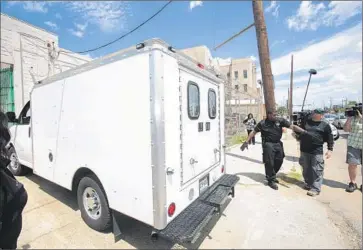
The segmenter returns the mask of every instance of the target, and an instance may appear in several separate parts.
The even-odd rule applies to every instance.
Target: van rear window
[[[200,114],[200,95],[199,88],[197,84],[191,81],[189,81],[188,84],[188,90],[187,88],[188,96],[188,115],[190,119],[195,120],[193,119],[198,119]]]
[[[213,89],[209,89],[208,94],[208,110],[209,118],[211,119],[215,119],[216,117],[216,93]]]

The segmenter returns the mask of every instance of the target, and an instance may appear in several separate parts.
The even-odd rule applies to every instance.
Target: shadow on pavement
[[[304,184],[304,182],[296,178],[288,176],[287,174],[283,173],[278,173],[277,176],[279,178],[285,182],[290,184],[295,185],[303,189],[304,187],[305,182]]]
[[[323,183],[323,185],[328,186],[332,188],[345,189],[347,188],[347,184],[344,184],[344,183],[333,180],[327,179],[324,178]]]
[[[157,241],[153,241],[151,238],[152,227],[125,215],[115,212],[114,212],[116,220],[117,221],[121,231],[121,239],[138,249],[171,249],[176,243],[167,240],[159,237]],[[41,190],[75,211],[79,210],[76,197],[72,192],[51,182],[44,179],[34,174],[30,174],[24,177],[37,184]],[[223,212],[232,199],[228,199],[222,209],[221,213],[212,220],[201,233],[199,239],[193,244],[185,244],[181,245],[189,249],[198,249],[206,237],[211,238],[209,234],[221,216],[227,216]],[[28,244],[21,246],[22,249],[28,249],[32,247]],[[112,233],[112,230],[107,230],[104,234]]]
[[[35,183],[39,186],[40,189],[57,200],[61,202],[71,208],[72,210],[77,211],[79,210],[78,206],[77,201],[72,192],[49,181],[38,176],[33,174],[29,174],[24,177]]]
[[[293,156],[285,155],[285,156],[284,160],[292,162],[298,162],[299,161],[299,157],[295,156]]]
[[[254,159],[248,157],[235,154],[231,153],[226,153],[226,155],[234,157],[245,160],[255,163],[259,164],[263,164],[263,162],[258,160]]]
[[[246,172],[239,172],[241,173],[237,173],[234,175],[238,175],[242,176],[247,177],[256,182],[261,183],[266,185],[266,180],[265,175],[260,173]]]

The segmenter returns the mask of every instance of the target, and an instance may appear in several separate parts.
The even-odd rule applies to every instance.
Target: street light
[[[306,90],[305,95],[303,100],[302,109],[301,111],[303,111],[304,106],[306,98],[306,97],[308,90],[311,78],[312,75],[316,75],[317,73],[318,72],[314,69],[310,69],[309,72],[309,79]]]

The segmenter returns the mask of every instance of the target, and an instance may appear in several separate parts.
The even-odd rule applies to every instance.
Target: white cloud
[[[189,9],[191,10],[195,8],[195,7],[202,6],[203,6],[203,1],[190,1],[189,5]]]
[[[53,3],[46,1],[10,1],[6,4],[10,7],[19,4],[21,4],[26,11],[33,12],[47,13],[48,11],[47,5],[48,6],[52,4]]]
[[[309,30],[317,30],[321,26],[339,26],[352,17],[360,13],[361,13],[362,5],[362,1],[331,1],[327,6],[322,2],[314,4],[312,1],[302,1],[295,15],[287,18],[287,24],[290,29],[298,31]]]
[[[80,38],[82,38],[84,36],[86,29],[88,25],[88,23],[83,24],[75,23],[74,22],[75,29],[69,29],[69,30],[71,34]]]
[[[294,54],[294,104],[297,105],[301,104],[305,92],[306,84],[308,80],[308,71],[311,67],[317,70],[318,74],[313,76],[307,97],[307,103],[315,102],[315,105],[321,106],[324,99],[327,104],[329,98],[338,100],[344,97],[355,100],[362,95],[362,50],[357,50],[357,46],[361,45],[362,41],[362,22],[329,38],[315,43],[275,59],[271,61],[272,67],[272,71],[276,80],[276,86],[275,93],[277,103],[280,103],[284,96],[287,97],[287,89],[289,85],[291,54]],[[261,79],[260,71],[257,79]]]
[[[50,21],[48,21],[44,22],[44,23],[54,30],[58,30],[58,25],[57,24]]]
[[[86,29],[88,25],[87,23],[83,24],[81,24],[75,23],[76,28],[81,31],[84,32]]]
[[[102,31],[107,32],[111,32],[116,30],[125,29],[127,17],[130,13],[130,11],[128,3],[120,1],[99,1],[101,2],[93,1],[75,1],[68,3],[68,7],[74,12],[79,13],[82,18],[86,21],[93,24],[97,25]]]
[[[254,62],[258,61],[257,60],[257,58],[256,57],[252,55],[251,57],[250,55],[250,59]]]
[[[83,21],[97,26],[104,32],[117,32],[126,28],[127,17],[132,14],[128,2],[122,1],[69,1],[71,2],[63,1],[10,1],[6,4],[10,7],[18,5],[21,5],[25,10],[34,12],[47,13],[50,7],[54,8],[60,6],[64,7],[71,12],[73,17],[76,13],[76,21],[79,22]],[[58,19],[62,19],[62,17],[58,12],[54,15]]]
[[[265,9],[266,14],[267,13],[270,13],[275,17],[277,18],[279,14],[279,10],[280,6],[277,2],[278,1],[271,1],[270,5]]]
[[[279,44],[282,44],[286,42],[285,40],[278,40],[274,41],[270,47],[271,49]]]
[[[84,32],[83,32],[79,30],[69,29],[69,30],[71,34],[80,38],[82,38],[84,36]]]

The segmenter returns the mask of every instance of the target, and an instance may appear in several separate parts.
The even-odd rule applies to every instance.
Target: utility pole
[[[261,68],[262,80],[264,86],[263,91],[264,89],[265,104],[266,110],[276,110],[276,105],[274,91],[273,77],[271,67],[268,42],[267,33],[263,10],[263,2],[260,0],[253,0],[252,3],[255,25],[259,54],[259,59]]]
[[[293,104],[293,55],[291,55],[291,69],[290,82],[289,101],[289,106],[288,113],[289,111],[290,122],[292,122],[292,118],[293,108],[292,110]]]

